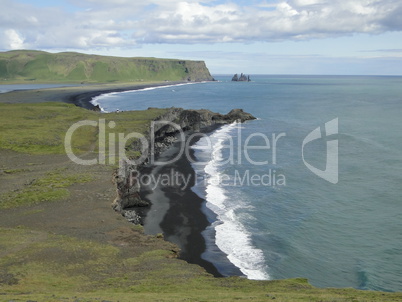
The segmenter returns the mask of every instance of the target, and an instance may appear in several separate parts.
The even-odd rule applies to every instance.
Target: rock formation
[[[148,206],[149,205],[146,201],[142,200],[139,194],[140,190],[140,184],[136,177],[140,173],[138,172],[142,164],[146,163],[150,156],[156,156],[165,150],[177,140],[176,135],[180,130],[172,125],[172,123],[178,126],[183,131],[190,133],[198,132],[206,128],[236,122],[245,122],[256,118],[250,114],[245,112],[241,109],[233,109],[228,114],[224,115],[203,109],[199,110],[187,110],[180,108],[170,108],[167,112],[159,117],[155,121],[160,121],[153,126],[153,133],[149,132],[146,136],[149,142],[151,138],[154,140],[154,154],[148,154],[148,158],[143,162],[137,165],[123,161],[114,175],[114,181],[116,185],[117,192],[117,196],[112,205],[114,209],[134,223],[139,223],[140,219],[132,208]],[[134,150],[140,150],[140,146],[134,143],[130,148]]]
[[[239,78],[238,74],[236,74],[232,77],[232,81],[249,81],[247,82],[251,81],[250,76],[247,76],[244,74],[242,72]]]
[[[120,161],[120,167],[114,175],[114,181],[116,185],[117,189],[117,196],[113,204],[113,208],[117,211],[122,212],[122,210],[133,207],[137,207],[148,206],[148,204],[141,199],[139,195],[140,185],[136,178],[137,170],[136,166],[132,165],[125,161]]]

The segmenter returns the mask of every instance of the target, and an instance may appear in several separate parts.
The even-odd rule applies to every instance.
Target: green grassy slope
[[[70,52],[56,53],[54,54],[41,51],[25,50],[17,50],[0,53],[0,83],[5,84],[9,82],[96,82],[100,83],[109,82],[118,82],[161,81],[167,80],[172,81],[192,81],[213,80],[204,62],[202,61],[192,61],[169,59],[145,58],[135,58],[113,57],[83,54]]]
[[[338,302],[401,301],[402,295],[398,293],[386,293],[345,289],[318,289],[310,285],[307,280],[302,278],[270,281],[254,281],[239,277],[223,278],[214,278],[195,266],[172,258],[172,251],[162,249],[148,250],[139,255],[123,255],[119,247],[71,237],[50,234],[21,228],[17,229],[0,228],[0,242],[4,256],[1,259],[1,265],[5,268],[0,276],[0,288],[3,301],[102,301],[141,301],[145,302],[164,301],[267,301],[290,302],[296,301],[313,302]],[[154,245],[159,239],[154,236],[143,237]],[[140,227],[133,227],[132,235],[141,232]]]

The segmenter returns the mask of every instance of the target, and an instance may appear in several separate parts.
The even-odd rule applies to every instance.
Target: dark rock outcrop
[[[99,105],[94,105],[93,110],[93,111],[100,112],[101,112],[101,109]]]
[[[239,78],[238,74],[236,74],[232,77],[232,81],[249,81],[247,82],[251,81],[250,76],[244,75],[246,74],[241,73],[240,77]]]
[[[180,108],[170,108],[168,112],[159,117],[156,121],[160,121],[162,123],[154,125],[154,134],[155,142],[159,143],[163,142],[167,147],[175,141],[174,137],[178,131],[177,127],[173,127],[170,123],[163,124],[162,121],[174,123],[176,125],[183,131],[192,132],[198,132],[206,128],[236,122],[243,122],[255,119],[255,117],[250,114],[245,112],[241,109],[234,109],[225,115],[219,114],[206,109],[192,110],[187,110]],[[162,148],[162,150],[167,148]]]
[[[147,162],[151,156],[156,156],[165,150],[177,140],[177,134],[181,131],[189,133],[198,132],[206,128],[236,122],[245,122],[256,118],[250,114],[245,112],[241,109],[233,109],[228,114],[224,115],[204,109],[198,110],[187,110],[180,108],[170,108],[168,111],[156,119],[152,129],[150,129],[146,136],[149,142],[153,140],[154,146],[153,150],[154,154],[149,153],[144,161],[136,164],[131,163],[121,160],[119,169],[114,173],[114,181],[116,185],[117,192],[117,196],[112,205],[115,210],[119,212],[129,220],[135,223],[139,223],[140,218],[132,208],[144,207],[149,205],[147,201],[142,200],[139,194],[140,190],[140,184],[137,178],[141,166]],[[140,145],[134,143],[130,146],[132,150],[141,150]]]
[[[234,121],[242,122],[242,123],[249,120],[252,120],[257,119],[249,113],[244,112],[243,109],[234,109],[230,111],[225,117],[229,122]]]
[[[114,182],[117,188],[117,196],[112,205],[113,208],[124,215],[124,210],[128,208],[135,207],[139,207],[148,206],[149,204],[141,199],[139,194],[140,186],[139,182],[135,177],[138,173],[136,165],[132,165],[125,161],[120,161],[120,167],[114,175]]]

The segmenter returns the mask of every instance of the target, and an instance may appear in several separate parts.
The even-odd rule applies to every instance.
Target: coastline
[[[139,173],[157,176],[168,174],[173,171],[189,177],[191,185],[182,190],[172,186],[162,186],[158,184],[156,188],[152,188],[141,186],[140,193],[141,198],[151,204],[147,208],[134,208],[139,215],[143,223],[145,235],[155,235],[162,233],[167,241],[177,245],[180,249],[179,258],[189,263],[201,266],[209,273],[216,277],[239,276],[244,276],[240,269],[230,262],[225,254],[213,243],[213,254],[219,261],[213,263],[203,258],[203,254],[207,251],[206,237],[202,234],[211,223],[207,218],[216,215],[204,206],[206,201],[195,193],[192,188],[195,183],[195,171],[184,152],[176,162],[159,167],[152,165],[143,166],[139,167]],[[110,93],[138,90],[149,88],[183,84],[188,82],[165,82],[132,86],[118,87],[92,91],[66,96],[64,101],[89,110],[100,110],[100,108],[93,104],[92,100],[98,96]],[[176,157],[179,151],[181,140],[170,146],[158,156],[158,160],[164,159],[168,160]],[[218,129],[220,125],[204,127],[200,132],[209,133]],[[193,158],[194,151],[190,148],[198,141],[194,139],[187,145],[190,147],[189,154]],[[222,274],[218,267],[222,267],[226,274]],[[209,211],[208,215],[203,211]]]
[[[216,277],[225,276],[218,271],[214,264],[202,258],[203,253],[207,250],[206,241],[202,233],[210,224],[205,212],[205,200],[201,198],[191,189],[192,185],[182,191],[172,187],[159,187],[152,192],[147,188],[141,188],[140,194],[143,199],[150,202],[151,206],[147,208],[135,208],[144,222],[144,232],[148,235],[155,235],[162,232],[166,240],[180,247],[180,258],[190,263],[197,264]],[[144,89],[149,88],[183,84],[189,82],[159,82],[155,83],[127,84],[114,84],[79,86],[29,90],[12,91],[4,94],[0,94],[0,102],[7,102],[14,103],[26,102],[30,103],[56,101],[69,103],[85,109],[99,111],[99,107],[95,106],[91,101],[96,97],[104,94]],[[173,169],[191,179],[190,181],[193,185],[195,181],[195,172],[189,160],[183,155],[175,163],[161,167],[149,166],[140,167],[141,173],[146,173],[158,176]],[[213,252],[219,259],[220,264],[224,266],[226,271],[231,271],[230,275],[243,276],[239,269],[228,260],[225,254],[216,247]],[[159,156],[174,158],[179,151],[177,143],[172,145]],[[215,125],[201,130],[206,133],[216,130],[220,125]],[[156,206],[159,210],[157,215],[152,214]],[[190,154],[195,153],[190,149]],[[193,141],[189,146],[197,142]]]
[[[68,87],[63,87],[27,90],[16,90],[4,93],[0,93],[0,103],[28,103],[51,102],[60,102],[69,103],[90,110],[99,110],[98,107],[91,103],[91,100],[96,97],[101,95],[116,92],[121,92],[133,90],[138,90],[147,88],[158,87],[188,83],[184,81],[178,82],[153,82],[131,83],[124,83],[80,85]]]
[[[180,247],[180,258],[190,263],[200,265],[209,273],[216,277],[239,276],[244,276],[238,268],[228,260],[227,256],[214,244],[213,249],[214,257],[217,261],[213,263],[202,258],[207,249],[206,237],[202,234],[211,223],[207,218],[216,215],[205,206],[206,201],[195,193],[192,189],[196,181],[196,175],[190,161],[184,153],[175,162],[161,166],[151,165],[144,166],[140,169],[141,174],[152,175],[156,177],[159,175],[171,175],[175,173],[186,176],[189,181],[189,185],[184,187],[168,185],[164,185],[159,182],[148,186],[142,186],[140,192],[141,198],[151,203],[151,206],[146,209],[141,210],[144,230],[147,235],[154,235],[160,233],[164,234],[164,238]],[[168,150],[162,152],[158,158],[159,161],[168,161],[174,158],[178,155],[181,145],[187,142],[178,141],[171,145]],[[199,139],[194,139],[187,144],[190,148],[188,151],[191,158],[194,158],[194,152],[191,148]],[[201,132],[205,133],[209,133],[217,130],[220,126],[216,125],[202,129]],[[204,211],[209,211],[207,215]]]
[[[112,87],[101,90],[93,90],[86,92],[66,96],[63,101],[74,104],[74,105],[90,110],[99,110],[99,107],[92,103],[93,99],[99,96],[111,93],[115,93],[131,91],[140,90],[149,88],[160,87],[175,85],[182,84],[188,82],[158,82],[151,84],[145,84],[131,85],[122,87],[118,87],[114,88]]]

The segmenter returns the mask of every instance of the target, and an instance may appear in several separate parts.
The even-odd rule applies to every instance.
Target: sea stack
[[[239,78],[238,74],[236,74],[232,77],[232,81],[246,81],[250,82],[251,81],[250,78],[249,74],[248,76],[242,73],[241,74]]]

